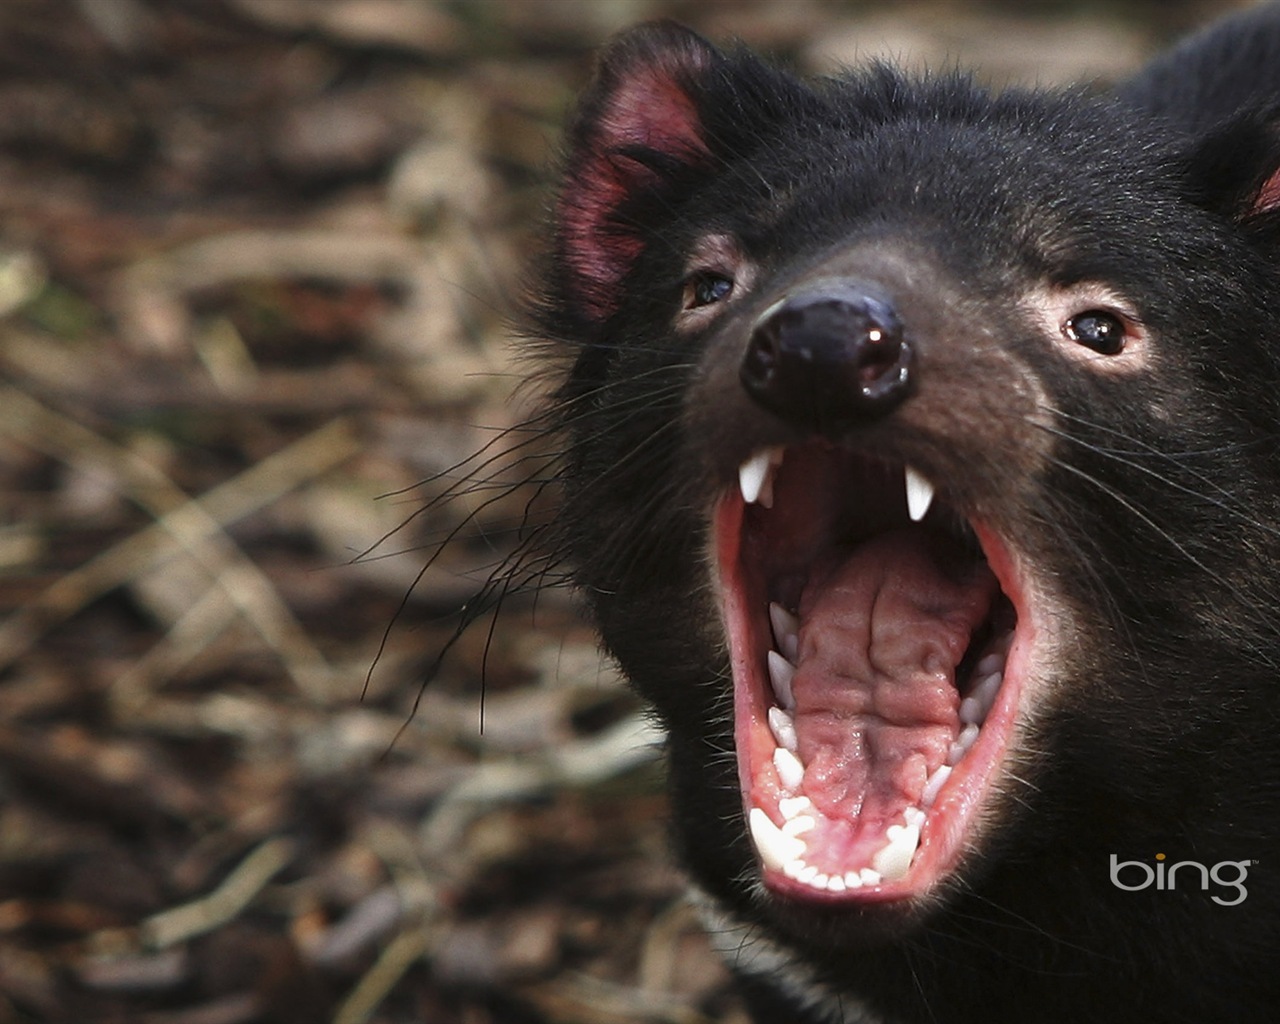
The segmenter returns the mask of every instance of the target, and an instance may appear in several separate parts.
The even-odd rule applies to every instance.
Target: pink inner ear
[[[601,321],[617,308],[616,287],[644,247],[639,236],[614,219],[618,208],[638,191],[661,184],[660,173],[627,155],[627,149],[647,148],[686,165],[703,162],[711,155],[699,133],[700,123],[695,103],[678,81],[682,68],[663,67],[661,61],[630,69],[607,99],[589,138],[577,155],[558,209],[564,254],[581,301],[591,318]]]
[[[1259,190],[1250,210],[1250,216],[1271,212],[1280,208],[1280,170],[1276,170],[1266,181]]]
[[[661,67],[649,67],[622,83],[612,97],[601,123],[604,143],[615,146],[640,145],[674,156],[700,157],[707,154],[707,148],[699,134],[698,113],[692,100],[676,81],[674,75]]]

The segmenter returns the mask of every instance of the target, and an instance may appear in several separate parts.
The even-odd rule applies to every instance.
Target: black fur
[[[743,51],[722,52],[668,23],[637,28],[612,42],[569,130],[565,172],[533,330],[571,353],[549,414],[566,448],[556,465],[564,496],[549,538],[593,612],[604,642],[667,728],[677,844],[716,921],[741,928],[740,968],[767,943],[758,1020],[919,1022],[1268,1021],[1280,1012],[1280,631],[1280,7],[1269,6],[1225,22],[1162,57],[1111,97],[1014,90],[992,96],[959,74],[914,81],[881,64],[827,81],[803,82]],[[990,525],[1031,567],[1056,631],[1053,658],[1034,666],[1039,694],[962,863],[930,898],[899,910],[798,904],[765,891],[744,821],[734,753],[732,685],[708,558],[710,510],[755,449],[804,441],[804,431],[761,410],[740,387],[737,371],[751,322],[790,285],[835,268],[890,291],[920,348],[915,389],[899,409],[834,438],[846,451],[927,468],[955,508]],[[1079,362],[1034,316],[1038,296],[1088,281],[1124,299],[1147,351],[1122,373]],[[1124,892],[1109,882],[1108,856],[1150,860],[1156,851],[1204,863],[1251,861],[1247,900],[1224,908],[1198,889]],[[682,314],[699,274],[739,279],[720,309]]]

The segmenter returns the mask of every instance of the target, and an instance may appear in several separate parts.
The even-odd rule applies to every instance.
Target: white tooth
[[[781,829],[784,835],[793,836],[799,836],[813,829],[817,823],[813,817],[806,815],[799,815],[793,818],[787,819]]]
[[[773,490],[774,474],[773,467],[769,466],[766,471],[764,478],[760,486],[758,497],[758,503],[763,507],[767,509],[772,509],[774,504],[774,494]]]
[[[859,873],[855,871],[850,871],[845,873],[844,878],[846,889],[856,889],[861,887],[863,883]]]
[[[829,876],[823,872],[818,872],[811,878],[805,880],[815,888],[822,889],[826,889],[829,881]]]
[[[805,796],[780,799],[778,804],[780,812],[785,819],[789,820],[813,808],[812,800]]]
[[[791,716],[781,708],[775,706],[769,708],[767,715],[770,728],[776,742],[780,746],[794,753],[797,749],[798,742],[794,722]]]
[[[903,813],[904,818],[907,824],[921,827],[926,819],[926,815],[923,810],[918,807],[912,806],[908,806]]]
[[[889,843],[874,855],[871,862],[873,867],[884,879],[895,881],[905,877],[919,843],[920,831],[919,826],[891,826],[886,831]]]
[[[962,700],[959,710],[959,718],[962,723],[969,724],[981,725],[985,719],[987,710],[975,696],[969,696]]]
[[[796,668],[778,652],[770,650],[767,655],[768,670],[771,684],[776,698],[783,709],[790,711],[796,707],[792,689],[792,683]]]
[[[944,764],[934,771],[929,777],[920,798],[921,803],[923,807],[931,807],[936,799],[939,792],[947,780],[952,771],[950,766]]]
[[[739,466],[739,474],[740,489],[745,504],[754,504],[759,498],[767,475],[770,469],[770,458],[768,450],[759,450]]]
[[[745,504],[758,503],[767,508],[773,507],[773,483],[774,471],[783,461],[785,448],[781,446],[772,446],[757,451],[741,464],[739,471],[740,490]]]
[[[827,890],[834,892],[843,892],[846,888],[846,884],[843,877],[839,875],[833,875],[829,877],[827,884]]]
[[[955,741],[951,744],[947,760],[948,764],[955,765],[968,751],[976,742],[979,732],[979,727],[975,724],[971,723],[965,725]]]
[[[925,477],[911,467],[905,466],[905,480],[907,501],[910,518],[917,522],[923,519],[928,511],[934,496],[934,487]]]
[[[769,606],[769,615],[776,646],[786,659],[793,664],[798,660],[798,618],[778,603],[772,601]]]
[[[987,676],[992,673],[1001,674],[1006,661],[1006,654],[1002,652],[993,652],[980,659],[974,670],[974,676],[979,678]]]
[[[870,868],[863,868],[859,873],[860,880],[864,886],[874,886],[880,884],[882,879],[880,873]]]
[[[785,835],[771,820],[763,809],[754,806],[749,813],[749,826],[752,838],[765,866],[774,870],[779,870],[792,861],[798,860],[807,849],[806,844],[797,837]]]
[[[799,875],[807,866],[803,860],[797,859],[786,862],[782,869],[783,873],[789,878],[796,879]]]
[[[810,885],[819,874],[818,867],[811,865],[806,865],[799,873],[796,877],[798,881]]]
[[[794,754],[783,747],[778,747],[774,749],[773,762],[782,787],[793,792],[799,789],[804,779],[804,766]]]
[[[977,701],[982,708],[983,720],[994,704],[996,696],[1003,680],[1001,673],[994,673],[981,679],[971,693],[970,697]]]

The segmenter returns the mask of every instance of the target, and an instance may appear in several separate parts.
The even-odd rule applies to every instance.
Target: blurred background
[[[602,1024],[745,1022],[664,853],[664,808],[654,735],[562,589],[514,602],[460,636],[428,690],[420,685],[512,538],[527,501],[518,458],[501,458],[502,432],[529,414],[528,368],[510,346],[510,319],[528,254],[537,249],[556,128],[603,38],[634,20],[673,15],[715,39],[739,38],[811,73],[880,53],[917,67],[974,66],[985,81],[1110,81],[1181,32],[1240,5],[1206,0],[912,3],[590,0],[0,0],[0,1022]]]

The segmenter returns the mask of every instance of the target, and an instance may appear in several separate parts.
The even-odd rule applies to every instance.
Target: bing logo
[[[1182,861],[1166,865],[1165,853],[1156,853],[1154,866],[1138,860],[1119,861],[1116,854],[1110,854],[1110,878],[1113,885],[1125,891],[1138,891],[1153,887],[1158,890],[1174,890],[1180,882],[1184,888],[1198,883],[1201,891],[1208,891],[1211,882],[1225,889],[1234,890],[1233,899],[1213,894],[1210,899],[1222,906],[1234,906],[1243,902],[1247,896],[1245,885],[1248,869],[1255,861],[1222,861],[1210,867],[1195,861]]]

